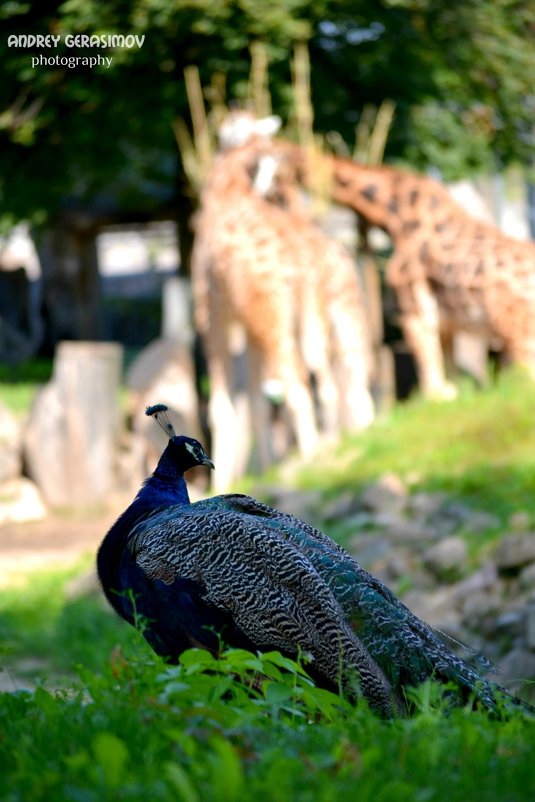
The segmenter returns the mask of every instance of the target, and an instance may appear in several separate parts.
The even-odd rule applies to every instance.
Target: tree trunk
[[[45,339],[47,348],[52,351],[59,341],[69,339],[101,340],[103,336],[101,289],[96,247],[97,227],[89,222],[68,220],[65,216],[48,229],[37,239],[36,243],[42,270],[42,301],[46,328]]]
[[[76,342],[61,342],[57,349],[52,380],[38,395],[32,410],[25,440],[25,451],[29,472],[40,488],[46,500],[53,506],[81,506],[106,501],[115,486],[114,461],[119,427],[118,400],[122,358],[122,347],[114,343]]]

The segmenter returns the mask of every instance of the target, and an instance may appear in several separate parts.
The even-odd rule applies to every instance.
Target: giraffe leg
[[[287,403],[292,415],[292,420],[295,431],[299,451],[304,457],[308,457],[312,456],[317,447],[318,439],[318,434],[311,395],[304,382],[293,380],[287,385],[286,397]]]
[[[313,375],[316,385],[321,430],[328,436],[337,434],[339,430],[339,403],[338,390],[333,371],[330,349],[330,334],[326,308],[315,282],[309,281],[302,290],[300,314],[300,344],[304,362],[308,371]]]
[[[212,477],[214,489],[218,492],[227,491],[235,476],[235,442],[237,431],[236,413],[232,401],[227,380],[223,375],[223,370],[221,366],[211,362],[209,366],[211,386],[208,413],[212,436],[212,455],[216,470]]]
[[[339,432],[339,411],[340,401],[338,393],[338,389],[332,373],[331,366],[326,362],[320,365],[316,372],[317,389],[320,408],[322,431],[329,437],[333,437]]]
[[[430,398],[450,400],[456,396],[456,387],[446,380],[444,357],[440,339],[440,328],[438,304],[426,280],[422,279],[397,287],[398,298],[402,312],[400,321],[404,337],[414,356],[423,394]]]
[[[328,308],[334,352],[337,359],[341,401],[341,415],[344,428],[351,430],[360,430],[368,426],[374,419],[374,406],[369,388],[371,371],[371,348],[362,290],[355,266],[346,254],[336,244],[336,250],[333,250],[331,260],[336,267],[329,272],[326,287]]]
[[[526,336],[521,338],[504,338],[505,348],[507,355],[513,363],[521,365],[526,369],[533,380],[535,380],[535,337]]]
[[[291,351],[281,363],[282,377],[285,395],[285,401],[290,413],[299,451],[305,457],[311,456],[317,448],[318,440],[318,432],[312,394],[307,381],[306,372],[300,360],[295,343]]]
[[[342,388],[342,418],[344,427],[350,430],[360,430],[370,425],[374,418],[374,407],[369,388],[369,367],[370,358],[367,347],[366,336],[354,314],[348,310],[338,309],[333,309],[333,330]]]
[[[262,383],[262,356],[260,351],[253,343],[249,342],[248,349],[249,375],[249,393],[251,413],[251,426],[254,438],[255,450],[259,467],[262,471],[274,462],[274,454],[270,434],[270,403],[263,390]]]
[[[231,352],[230,335],[231,321],[224,313],[224,307],[219,303],[216,295],[212,294],[209,299],[210,303],[210,326],[204,333],[204,338],[210,382],[210,393],[208,407],[208,417],[212,438],[211,452],[216,469],[212,476],[213,487],[218,492],[226,491],[237,477],[245,459],[243,437],[246,430],[244,416],[239,414],[244,411],[236,406],[233,356]]]

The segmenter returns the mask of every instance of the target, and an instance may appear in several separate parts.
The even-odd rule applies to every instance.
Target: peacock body
[[[174,662],[189,647],[202,647],[217,653],[222,644],[256,651],[276,649],[294,658],[303,653],[312,659],[307,669],[318,683],[331,689],[343,688],[353,694],[357,678],[360,692],[381,715],[390,715],[403,708],[406,687],[416,686],[429,677],[458,686],[462,698],[471,694],[494,711],[497,696],[505,697],[510,705],[522,704],[485,677],[480,669],[457,657],[440,637],[408,609],[384,584],[363,569],[347,552],[319,530],[293,516],[278,511],[246,495],[228,494],[190,504],[184,474],[193,465],[212,465],[198,441],[174,434],[162,404],[148,409],[171,437],[154,473],[146,481],[131,505],[111,528],[98,551],[97,566],[102,588],[115,610],[131,624],[143,621],[144,635],[156,653]]]

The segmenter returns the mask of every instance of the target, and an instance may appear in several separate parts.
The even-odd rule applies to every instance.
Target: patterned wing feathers
[[[270,519],[268,506],[254,509],[241,497],[231,497],[221,505],[214,499],[189,506],[178,514],[170,508],[134,530],[129,546],[138,564],[150,578],[158,578],[172,570],[175,575],[195,580],[203,587],[206,600],[230,613],[236,623],[258,648],[276,648],[294,655],[300,650],[311,655],[313,668],[333,686],[349,683],[352,674],[357,674],[361,691],[371,704],[384,714],[390,714],[397,708],[390,683],[351,628],[331,590],[305,554]]]

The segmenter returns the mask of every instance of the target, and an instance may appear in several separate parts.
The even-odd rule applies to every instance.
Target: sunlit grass
[[[31,656],[42,662],[29,676],[31,686],[45,684],[32,692],[0,693],[0,799],[4,802],[99,802],[107,800],[213,802],[333,802],[345,798],[368,802],[465,802],[476,798],[490,802],[530,802],[534,797],[535,721],[516,716],[508,721],[492,720],[486,712],[461,708],[451,710],[438,687],[429,683],[417,692],[415,716],[383,722],[362,703],[352,706],[310,684],[297,665],[281,664],[279,657],[230,652],[218,663],[207,652],[187,651],[180,667],[170,667],[153,655],[141,635],[110,612],[98,587],[73,587],[73,580],[94,570],[94,555],[87,556],[69,569],[33,572],[15,587],[0,590],[0,664],[16,677]],[[348,491],[357,493],[366,484],[384,473],[396,471],[413,490],[443,490],[499,517],[504,526],[478,535],[478,549],[504,533],[507,516],[523,508],[534,518],[535,439],[533,429],[535,390],[522,374],[512,373],[484,393],[464,387],[458,402],[434,405],[417,399],[394,410],[363,435],[345,438],[337,448],[326,449],[312,464],[291,472],[295,487],[319,489],[326,501]]]
[[[118,645],[126,643],[139,636],[136,632],[127,627],[111,612],[95,580],[94,587],[90,592],[77,591],[74,581],[82,575],[91,578],[94,573],[94,555],[88,555],[67,569],[48,571],[38,570],[27,573],[24,584],[18,576],[16,586],[0,589],[0,642],[7,653],[6,664],[16,669],[18,660],[31,656],[43,661],[52,671],[71,673],[79,663],[93,669],[101,667],[105,655]]]
[[[385,473],[396,472],[414,489],[443,490],[470,500],[477,505],[504,517],[520,509],[533,510],[535,495],[535,385],[520,371],[512,371],[503,375],[494,386],[482,392],[466,386],[462,387],[459,398],[455,402],[431,403],[419,398],[398,406],[362,435],[345,437],[337,448],[319,455],[314,461],[297,472],[296,483],[299,487],[323,490],[330,498],[345,490],[357,489]]]
[[[52,361],[47,359],[34,359],[19,365],[7,365],[0,362],[0,401],[6,405],[12,412],[21,417],[27,413],[31,407],[38,387],[44,384],[49,380],[52,373]]]

